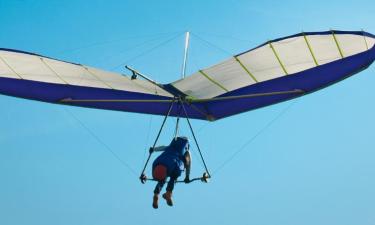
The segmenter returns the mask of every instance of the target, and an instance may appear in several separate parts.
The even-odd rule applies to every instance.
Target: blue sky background
[[[375,66],[333,86],[299,99],[211,123],[193,121],[213,178],[209,184],[177,185],[175,192],[175,207],[171,208],[162,203],[158,211],[151,208],[153,183],[141,184],[137,178],[145,160],[145,151],[152,143],[161,122],[162,117],[52,105],[4,96],[0,96],[0,225],[34,225],[169,224],[184,224],[334,225],[375,225],[375,165],[374,100]],[[34,52],[53,57],[119,72],[128,73],[121,66],[127,63],[161,82],[170,82],[180,77],[183,49],[183,32],[187,30],[193,32],[188,70],[188,74],[272,39],[304,31],[318,31],[331,29],[375,31],[375,2],[371,0],[343,1],[237,1],[113,1],[0,0],[0,46]],[[170,120],[160,143],[168,143],[173,133],[174,120]],[[195,153],[193,173],[200,176],[204,169]],[[116,153],[136,174],[114,157],[108,149]],[[181,132],[190,135],[185,123]],[[155,47],[169,40],[165,45]],[[203,39],[213,44],[209,46]],[[233,160],[221,167],[229,159]]]

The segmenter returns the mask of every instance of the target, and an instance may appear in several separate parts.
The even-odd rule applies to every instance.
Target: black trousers
[[[166,190],[167,191],[168,191],[172,192],[174,188],[175,182],[177,181],[177,177],[170,177],[170,178],[167,185]],[[166,180],[162,181],[159,181],[156,186],[154,190],[154,194],[159,194],[161,191],[163,187],[166,182]]]

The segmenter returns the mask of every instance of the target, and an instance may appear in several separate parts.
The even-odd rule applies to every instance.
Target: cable
[[[167,119],[171,112],[175,101],[177,99],[173,98],[173,100],[170,105],[168,111],[164,117],[164,119],[158,133],[153,145],[152,149],[149,153],[149,155],[143,168],[141,174],[140,178],[142,183],[145,175],[144,174],[145,171],[152,154],[152,152],[154,150],[161,133],[165,124]]]
[[[109,40],[105,41],[98,41],[94,42],[81,46],[73,48],[60,50],[61,51],[55,52],[58,54],[63,54],[63,55],[68,53],[80,51],[81,50],[99,46],[101,46],[113,43],[120,42],[125,40],[134,39],[147,38],[158,37],[166,35],[174,34],[180,32],[170,32],[166,33],[160,33],[151,35],[143,35],[145,36],[138,35],[130,36],[114,39]]]
[[[203,32],[199,32],[199,34],[204,35],[211,36],[215,37],[228,39],[233,40],[244,42],[248,42],[247,43],[251,42],[251,40],[244,39],[232,36],[219,34],[215,34]]]
[[[171,121],[174,121],[176,128],[178,128],[177,131],[178,130],[182,128],[178,125],[178,127],[177,127],[177,120],[175,121],[173,120]],[[193,156],[198,158],[198,156],[196,152],[194,151],[190,151],[195,155]],[[200,162],[202,161],[198,161],[201,167],[204,169],[204,165]],[[176,129],[175,132],[174,137],[177,137],[176,133]],[[179,107],[180,111],[182,110],[182,107]],[[202,128],[202,127],[198,130],[198,134],[199,132]],[[179,114],[180,116],[181,111],[180,113],[179,111],[178,116]],[[179,115],[178,118],[179,120],[180,118],[180,117]]]
[[[214,44],[195,34],[196,33],[191,33],[192,35],[207,45],[212,47],[213,48],[217,49],[221,51],[227,55],[231,56],[235,55],[234,54]]]
[[[272,124],[282,117],[296,102],[297,104],[297,100],[296,100],[292,102],[285,108],[279,113],[263,127],[253,136],[247,141],[236,151],[226,160],[217,168],[214,170],[213,174],[217,174],[220,171],[230,162],[241,152],[250,144],[263,133],[269,128],[270,128]]]
[[[166,38],[164,37],[158,37],[150,39],[149,39],[145,41],[138,44],[133,45],[123,49],[120,50],[122,51],[117,52],[117,54],[116,55],[112,54],[112,55],[108,57],[109,56],[100,57],[100,58],[93,61],[95,64],[99,63],[104,64],[102,63],[106,62],[115,57],[118,57],[119,54],[123,54],[125,52],[132,50],[150,43],[158,40],[161,39]]]
[[[148,145],[150,134],[152,123],[153,116],[151,114],[150,117],[149,122],[147,135],[146,138],[145,147],[144,147],[145,149],[143,157],[143,163],[145,162],[145,158],[148,151],[148,147],[147,147]]]
[[[184,107],[184,102],[181,102],[181,105],[185,114],[186,118],[187,121],[192,134],[196,145],[202,161],[205,169],[208,175],[208,178],[211,178],[211,176],[209,172],[205,161],[200,148],[197,140],[195,136],[194,131],[191,124],[189,119],[188,116],[185,106]]]
[[[135,60],[136,59],[149,53],[160,47],[161,47],[172,41],[181,35],[182,34],[177,34],[179,35],[174,36],[171,38],[161,43],[156,46],[152,47],[152,48],[145,51],[135,56],[128,59],[122,63],[115,66],[110,69],[113,70],[123,65]]]
[[[130,170],[133,174],[133,175],[137,176],[137,174],[135,170],[128,164],[119,157],[110,147],[106,144],[92,131],[80,120],[79,120],[77,116],[76,116],[71,112],[67,109],[64,108],[64,110],[74,118],[93,138],[100,144],[105,147],[105,149],[109,152],[124,166]]]

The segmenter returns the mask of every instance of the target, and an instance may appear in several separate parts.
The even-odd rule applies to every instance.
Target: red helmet
[[[166,179],[167,175],[167,168],[163,165],[158,165],[154,168],[153,173],[153,178],[156,180],[160,181],[164,181]]]

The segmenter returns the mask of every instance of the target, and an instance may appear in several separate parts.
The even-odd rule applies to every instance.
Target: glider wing
[[[234,56],[214,66],[200,70],[192,75],[170,84],[160,85],[137,79],[133,80],[121,74],[109,72],[82,65],[62,61],[27,52],[7,49],[0,49],[0,93],[7,95],[53,103],[112,110],[162,115],[166,115],[175,96],[184,99],[185,109],[190,118],[208,120],[212,121],[294,98],[310,93],[330,85],[361,71],[369,66],[375,60],[375,36],[369,33],[358,31],[327,31],[325,32],[306,32],[270,41],[250,50]],[[180,104],[174,104],[171,108],[170,116],[185,116]]]
[[[196,106],[205,111],[210,119],[214,120],[273,104],[306,94],[328,86],[352,75],[368,67],[375,60],[375,35],[360,31],[328,31],[324,32],[315,32],[301,33],[267,42],[255,48],[232,57],[214,66],[200,70],[192,75],[172,83],[173,87],[186,94]]]

